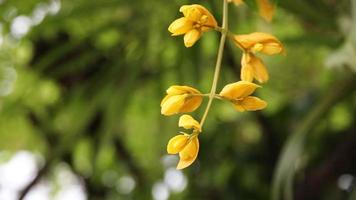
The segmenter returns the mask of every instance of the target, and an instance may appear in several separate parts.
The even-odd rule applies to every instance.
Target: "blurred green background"
[[[281,0],[272,24],[265,22],[254,10],[247,7],[230,5],[230,30],[240,34],[258,31],[274,33],[284,44],[287,52],[286,56],[263,57],[270,72],[270,81],[256,94],[270,104],[262,112],[238,113],[226,102],[214,102],[203,133],[200,138],[200,150],[198,158],[193,165],[181,172],[174,169],[179,158],[165,154],[167,141],[178,133],[177,121],[179,116],[165,117],[160,114],[160,101],[168,87],[174,84],[194,86],[206,94],[210,90],[220,34],[213,32],[206,33],[192,48],[184,48],[182,37],[171,37],[167,30],[170,23],[182,15],[178,12],[180,5],[198,3],[207,7],[220,22],[223,1],[150,0],[0,0],[0,200],[25,199],[30,200],[63,199],[67,200],[102,199],[208,200],[217,199],[264,200],[268,199],[329,200],[356,200],[355,182],[356,161],[356,0]],[[226,45],[218,91],[226,84],[239,80],[241,52],[229,41]],[[205,104],[192,114],[200,120]]]

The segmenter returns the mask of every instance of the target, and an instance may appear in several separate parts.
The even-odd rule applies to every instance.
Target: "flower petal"
[[[182,115],[179,120],[179,127],[182,127],[186,129],[190,129],[194,128],[195,130],[200,131],[201,129],[200,123],[193,118],[192,116],[188,115]]]
[[[245,110],[242,106],[238,104],[234,104],[235,109],[240,112],[244,112]]]
[[[262,48],[261,52],[267,55],[271,55],[278,54],[283,52],[283,46],[281,44],[277,43],[268,43],[262,46],[264,47]]]
[[[199,21],[199,20],[203,14],[200,9],[199,5],[195,4],[191,5],[185,5],[181,6],[180,10],[187,19],[195,22]]]
[[[194,94],[198,94],[202,93],[198,90],[194,88],[188,86],[184,86],[175,85],[171,86],[166,90],[167,94],[174,95],[186,94],[188,93]]]
[[[240,76],[241,80],[246,81],[252,82],[254,77],[254,69],[249,62],[250,61],[250,57],[249,54],[244,53],[242,56],[241,65],[241,72]]]
[[[180,160],[176,168],[178,169],[182,169],[187,167],[191,165],[196,159],[199,151],[199,141],[197,136],[195,136],[184,148],[179,154],[180,158]]]
[[[201,32],[196,29],[193,29],[191,30],[185,34],[184,39],[184,43],[186,47],[190,47],[194,45],[196,41],[200,38],[201,34]]]
[[[184,94],[180,95],[171,95],[163,100],[163,102],[161,106],[161,114],[168,116],[171,115],[179,113],[183,105],[184,105],[185,99],[188,95],[189,94]]]
[[[259,9],[259,13],[266,21],[270,22],[272,19],[275,12],[275,6],[268,0],[257,0],[257,2]]]
[[[251,82],[253,81],[254,73],[252,66],[249,64],[245,65],[242,65],[241,72],[241,80]]]
[[[167,146],[167,150],[168,154],[176,154],[183,150],[183,148],[187,145],[189,138],[189,136],[183,135],[178,135],[170,139]]]
[[[217,25],[217,23],[213,15],[204,7],[200,5],[196,4],[191,4],[193,5],[184,5],[180,8],[180,12],[182,12],[184,16],[188,18],[188,19],[196,22],[200,20],[203,15],[207,15],[207,19],[204,23],[204,25],[212,27],[216,27]],[[199,10],[200,16],[196,13],[198,13]]]
[[[255,32],[245,35],[251,40],[258,41],[256,42],[262,43],[271,42],[280,43],[280,42],[276,37],[271,34],[263,32]]]
[[[266,67],[262,61],[262,60],[255,56],[251,57],[250,65],[252,66],[254,74],[254,77],[258,82],[263,83],[267,82],[269,78],[269,75],[267,70]]]
[[[195,110],[201,105],[202,101],[203,98],[200,96],[189,96],[191,97],[187,97],[185,102],[183,106],[181,107],[180,112],[193,112]]]
[[[160,104],[161,107],[170,97],[174,96],[175,95],[171,95],[169,94],[165,96],[162,100]]]
[[[182,17],[172,22],[168,28],[168,31],[172,33],[172,37],[173,36],[181,35],[186,33],[192,29],[193,29],[193,22],[188,20],[184,17]]]
[[[250,38],[250,34],[241,34],[239,35],[234,35],[234,42],[237,43],[237,46],[241,46],[245,49],[248,49],[252,47],[256,42],[253,38]]]
[[[229,84],[224,87],[220,93],[220,95],[224,97],[232,100],[239,99],[246,97],[250,95],[254,92],[256,88],[260,87],[259,85],[246,81],[240,81],[238,82]]]
[[[245,50],[259,52],[269,55],[271,55],[278,54],[283,52],[283,46],[282,44],[277,38],[270,34],[261,32],[253,32],[255,33],[245,34],[235,35],[234,38],[235,44],[236,42],[238,46],[242,46]]]
[[[267,105],[267,102],[264,101],[257,97],[252,96],[248,96],[242,100],[235,103],[235,107],[238,111],[242,112],[243,111],[253,111],[260,110],[264,109]]]

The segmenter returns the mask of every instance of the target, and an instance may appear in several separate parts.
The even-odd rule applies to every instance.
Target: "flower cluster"
[[[168,31],[172,33],[172,36],[184,35],[184,43],[186,47],[191,47],[197,42],[204,32],[215,30],[221,32],[221,38],[217,62],[215,69],[214,79],[210,93],[202,93],[193,87],[176,85],[169,87],[166,91],[166,95],[161,102],[161,114],[168,116],[176,114],[192,112],[199,108],[204,98],[208,97],[209,100],[203,116],[200,122],[189,115],[185,114],[180,117],[178,126],[190,131],[191,133],[182,132],[178,135],[170,139],[167,146],[167,152],[170,154],[179,154],[180,159],[176,169],[182,169],[187,167],[193,163],[197,157],[199,149],[199,141],[198,137],[202,131],[203,126],[213,100],[218,99],[231,103],[238,112],[263,110],[267,105],[266,101],[252,95],[256,89],[262,87],[252,82],[255,80],[261,83],[265,83],[270,78],[264,62],[256,55],[260,53],[267,55],[271,55],[280,54],[284,51],[282,43],[275,37],[267,33],[257,32],[249,34],[233,34],[227,29],[228,2],[234,2],[236,5],[244,2],[241,0],[224,0],[223,19],[222,27],[219,27],[214,17],[207,9],[200,5],[195,4],[182,6],[179,11],[183,13],[183,17],[176,20],[169,26]],[[225,38],[231,39],[243,52],[241,62],[241,80],[236,82],[225,85],[219,93],[216,93],[217,84],[221,63]],[[262,2],[268,2],[268,0],[256,0]],[[263,12],[270,12],[270,9]]]
[[[180,12],[182,12],[184,16],[176,20],[170,25],[168,29],[172,34],[172,36],[176,36],[184,34],[184,43],[186,47],[190,47],[194,45],[194,44],[201,36],[203,32],[206,32],[217,27],[217,23],[215,19],[212,15],[207,9],[200,5],[195,4],[193,5],[185,5],[180,8]]]

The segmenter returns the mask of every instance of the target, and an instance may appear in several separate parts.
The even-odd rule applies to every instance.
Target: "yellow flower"
[[[241,111],[239,112],[248,111],[252,111],[264,109],[267,105],[268,104],[264,101],[256,97],[250,95],[260,86],[256,84],[246,81],[240,81],[238,82],[232,83],[225,86],[220,93],[220,96],[229,100],[234,104],[236,110]]]
[[[179,169],[183,169],[189,166],[196,160],[199,150],[199,141],[197,136],[193,136],[186,146],[185,146],[183,150],[179,152],[179,156],[180,158],[179,163],[178,163],[176,168]]]
[[[185,112],[191,112],[197,109],[200,105],[202,101],[202,97],[198,95],[201,94],[200,91],[188,86],[172,86],[167,89],[167,94],[163,99],[161,102],[161,114],[169,116],[175,114]]]
[[[183,150],[183,149],[187,144],[189,140],[189,135],[177,135],[169,140],[167,147],[167,152],[170,154],[176,154]]]
[[[272,19],[275,12],[275,6],[268,0],[255,0],[257,1],[258,9],[260,16],[262,16],[266,21],[270,22]],[[237,6],[243,3],[243,0],[228,0],[228,2],[234,2]]]
[[[259,32],[255,32],[250,34],[235,35],[234,38],[235,43],[247,51],[252,52],[259,52],[263,53],[267,55],[271,55],[278,54],[283,52],[283,46],[282,44],[277,38],[270,34],[266,33]]]
[[[259,13],[266,21],[270,22],[272,19],[275,12],[275,6],[268,0],[257,0],[257,4],[259,8]]]
[[[261,59],[260,59],[253,54],[251,53],[243,53],[241,63],[241,72],[240,76],[241,80],[246,81],[252,82],[255,78],[258,82],[262,83],[267,82],[269,78],[269,75],[265,65],[264,64]]]
[[[191,165],[196,159],[199,151],[199,141],[197,135],[195,135],[190,138],[190,136],[188,135],[180,135],[173,137],[168,143],[167,148],[167,152],[170,154],[175,154],[179,153],[180,160],[179,161],[176,168],[178,169],[182,169],[187,167]]]
[[[269,77],[268,72],[264,64],[260,58],[256,57],[253,53],[259,52],[263,53],[267,55],[271,55],[283,53],[284,49],[282,44],[277,38],[270,34],[259,32],[255,32],[255,33],[239,35],[234,35],[234,40],[237,45],[245,51],[242,57],[241,64],[241,80],[248,81],[252,82],[254,78],[261,83],[268,81]]]
[[[201,128],[200,123],[194,119],[194,118],[189,115],[182,115],[179,120],[179,127],[182,127],[186,129],[194,129],[196,131],[200,132]]]
[[[177,169],[182,169],[187,167],[193,163],[197,157],[199,149],[199,143],[198,136],[197,132],[201,132],[201,127],[198,121],[197,121],[192,117],[189,115],[182,115],[179,120],[179,127],[182,127],[186,129],[193,129],[193,134],[191,135],[185,134],[176,136],[170,139],[167,146],[167,152],[170,154],[175,154],[179,153],[180,160],[177,166]]]
[[[180,12],[182,12],[184,16],[176,20],[169,25],[168,31],[172,33],[172,36],[182,35],[185,34],[184,39],[184,43],[187,48],[193,46],[196,41],[200,38],[202,33],[208,31],[217,26],[217,22],[211,13],[204,7],[200,5],[194,4],[192,5],[185,5],[180,8]]]

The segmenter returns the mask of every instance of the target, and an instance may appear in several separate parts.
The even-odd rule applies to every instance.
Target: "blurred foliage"
[[[185,49],[181,37],[170,37],[166,27],[179,15],[178,10],[182,4],[200,3],[210,9],[220,22],[222,1],[157,0],[153,1],[95,0],[1,0],[0,8],[0,151],[12,153],[25,149],[45,157],[44,179],[55,175],[57,166],[65,162],[76,175],[82,178],[89,199],[150,199],[152,187],[164,179],[164,172],[176,164],[168,161],[165,150],[168,139],[178,132],[177,117],[164,118],[160,114],[159,104],[166,88],[173,84],[193,85],[206,93],[210,87],[218,43],[218,33],[208,32],[193,48]],[[356,137],[356,76],[348,69],[355,68],[355,63],[345,63],[338,59],[327,62],[328,57],[346,45],[350,47],[335,58],[355,59],[356,42],[350,35],[356,27],[356,21],[352,17],[356,12],[349,1],[323,0],[279,0],[276,16],[270,25],[244,5],[230,9],[230,27],[233,32],[246,33],[258,30],[274,33],[285,45],[288,55],[265,59],[272,78],[258,94],[270,104],[262,113],[237,113],[225,102],[216,102],[207,120],[206,127],[202,136],[198,161],[183,172],[187,176],[188,186],[183,192],[172,193],[170,199],[267,199],[272,193],[274,184],[274,197],[302,199],[352,199],[355,193],[353,184],[347,193],[337,187],[337,178],[343,174],[356,175],[355,155]],[[241,55],[239,51],[231,42],[226,46],[219,88],[225,83],[238,81]],[[119,178],[132,176],[137,183],[135,188],[129,195],[116,189],[114,184]],[[111,179],[106,178],[110,172],[115,172]],[[199,109],[196,115],[201,116],[204,109]]]

